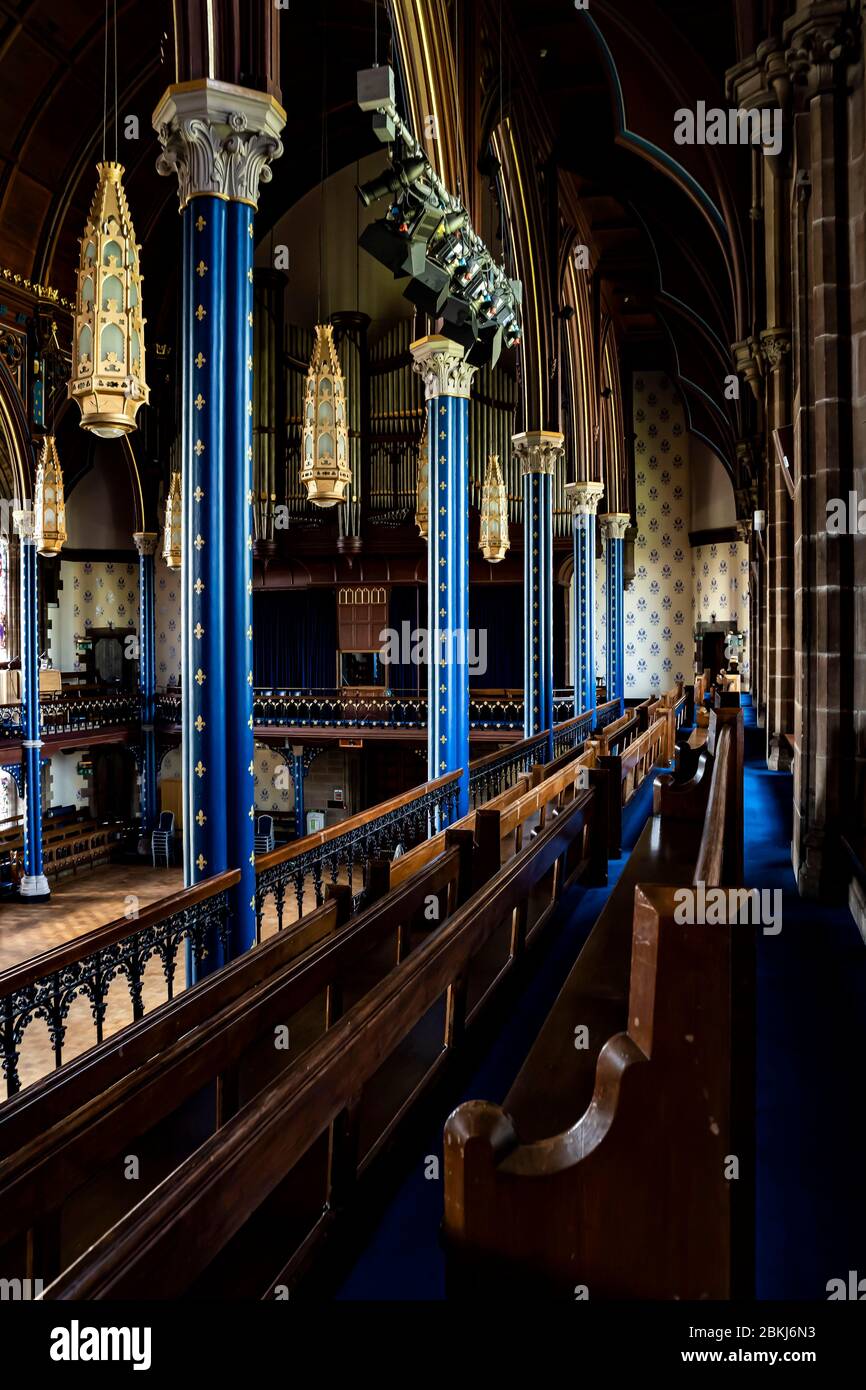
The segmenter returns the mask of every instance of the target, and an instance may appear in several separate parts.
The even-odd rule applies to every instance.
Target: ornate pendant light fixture
[[[182,558],[182,497],[180,472],[174,471],[171,476],[171,480],[166,502],[162,554],[167,567],[175,572],[181,568]]]
[[[34,492],[34,533],[38,554],[48,557],[59,554],[67,538],[65,518],[65,498],[63,477],[54,435],[46,435],[44,439],[37,469]]]
[[[482,491],[480,538],[480,547],[485,559],[491,563],[497,563],[503,560],[510,546],[507,495],[501,472],[498,455],[490,454]]]
[[[352,479],[348,461],[348,434],[345,386],[331,325],[318,325],[307,378],[304,412],[303,449],[300,480],[306,486],[308,501],[319,507],[330,507],[346,500],[346,490]]]
[[[99,181],[81,242],[72,355],[72,375],[67,393],[81,407],[81,426],[104,438],[115,438],[134,430],[137,411],[150,395],[146,380],[139,252],[122,183],[123,168],[118,162],[104,161],[98,164]]]
[[[428,423],[426,417],[418,449],[415,520],[421,537],[426,540],[428,536],[429,516],[429,446]]]

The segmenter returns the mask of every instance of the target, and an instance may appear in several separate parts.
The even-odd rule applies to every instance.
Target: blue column
[[[39,679],[39,636],[38,559],[34,535],[34,513],[30,508],[15,513],[15,523],[20,537],[21,613],[22,718],[24,775],[26,799],[24,826],[24,874],[19,887],[20,897],[27,901],[43,901],[51,895],[43,867],[41,771],[41,737]]]
[[[291,756],[291,770],[293,782],[296,832],[296,838],[303,838],[306,834],[304,787],[306,771],[303,746],[292,747]]]
[[[595,627],[596,582],[595,573],[596,551],[596,511],[603,492],[603,484],[598,482],[578,482],[567,486],[566,490],[573,507],[574,585],[574,602],[572,644],[572,656],[575,716],[594,710],[596,706]]]
[[[544,431],[536,431],[514,436],[513,448],[522,465],[524,518],[524,737],[528,738],[548,730],[547,762],[553,760],[553,534],[552,499],[554,470],[562,452],[564,440],[562,434]]]
[[[241,881],[233,896],[231,951],[233,956],[252,947],[256,942],[254,833],[253,604],[253,530],[252,507],[253,468],[252,417],[253,355],[253,290],[254,210],[247,202],[229,201],[226,212],[226,295],[224,531],[226,703],[226,827],[230,858],[241,870]]]
[[[226,328],[226,200],[214,197],[195,198],[184,212],[184,294],[183,371],[184,439],[183,468],[183,594],[182,653],[185,877],[188,887],[237,866],[238,860],[227,839],[226,694],[226,560],[224,546],[227,499],[224,401]],[[220,949],[216,944],[198,974],[205,974],[223,963]]]
[[[155,720],[156,668],[155,569],[154,557],[159,535],[149,532],[139,532],[132,536],[139,555],[139,685],[143,755],[141,771],[140,812],[142,833],[146,835],[156,826],[158,816],[157,761],[156,757]]]
[[[461,818],[469,812],[469,628],[468,409],[470,385],[475,369],[465,361],[463,347],[449,339],[434,334],[411,345],[415,369],[424,379],[428,408],[429,473],[430,487],[428,543],[428,780],[432,780],[459,769],[463,772],[459,787],[457,815]]]
[[[624,580],[623,559],[624,537],[630,523],[629,514],[612,513],[601,517],[605,547],[607,606],[607,700],[619,699],[621,714],[624,706]]]
[[[271,178],[269,163],[283,152],[279,134],[287,120],[281,105],[269,94],[206,78],[167,89],[152,119],[162,148],[156,167],[165,176],[177,175],[183,224],[183,609],[184,841],[186,878],[189,885],[229,869],[240,869],[241,881],[230,897],[229,954],[234,955],[255,943],[255,913],[252,622],[252,346],[254,219],[260,182]],[[220,951],[212,950],[198,973],[203,975],[221,964]]]

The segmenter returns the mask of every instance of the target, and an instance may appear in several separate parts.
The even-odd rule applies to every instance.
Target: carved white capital
[[[595,516],[604,492],[604,484],[596,481],[580,481],[566,485],[565,493],[571,504],[573,516]]]
[[[31,507],[13,511],[13,521],[16,533],[20,538],[22,544],[35,543],[35,514]]]
[[[426,400],[442,396],[469,399],[472,378],[477,369],[465,361],[465,350],[463,346],[441,335],[430,335],[410,345],[414,371],[424,380]]]
[[[157,159],[157,171],[166,177],[176,172],[181,211],[195,196],[210,195],[258,207],[259,183],[271,181],[270,163],[284,152],[280,134],[287,120],[284,110],[271,95],[204,78],[167,89],[152,118],[163,151]]]
[[[602,536],[605,541],[612,539],[623,540],[631,523],[630,515],[621,513],[608,513],[599,517],[602,530]]]
[[[545,431],[531,431],[513,437],[512,445],[515,456],[521,461],[522,475],[535,474],[553,475],[557,462],[564,454],[564,437],[561,433]]]
[[[151,556],[155,554],[158,543],[159,537],[157,533],[140,532],[142,533],[133,533],[132,538],[138,553],[140,557]]]

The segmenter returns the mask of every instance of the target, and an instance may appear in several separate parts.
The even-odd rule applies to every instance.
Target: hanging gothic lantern
[[[418,449],[415,520],[421,537],[426,540],[428,536],[429,514],[429,460],[428,423],[426,417]]]
[[[65,505],[64,482],[54,436],[50,435],[44,437],[36,474],[34,494],[34,533],[38,554],[48,557],[59,554],[67,538],[65,518]]]
[[[148,400],[149,389],[146,383],[139,252],[122,183],[123,165],[106,161],[98,164],[99,181],[81,242],[72,355],[72,374],[68,389],[69,397],[79,402],[82,427],[103,438],[115,438],[134,430],[137,411]]]
[[[182,561],[182,506],[181,475],[176,470],[172,475],[166,502],[162,554],[167,567],[172,571],[180,570]]]
[[[320,507],[330,507],[346,500],[346,490],[351,481],[351,473],[348,462],[348,436],[345,387],[331,325],[316,326],[316,337],[307,377],[304,413],[303,452],[300,480],[306,486],[308,501]]]
[[[493,564],[503,560],[510,546],[507,495],[501,472],[498,455],[490,454],[482,491],[480,535],[480,547],[485,559]]]

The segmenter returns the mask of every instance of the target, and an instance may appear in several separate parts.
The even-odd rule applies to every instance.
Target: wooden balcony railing
[[[323,903],[325,881],[348,883],[356,908],[360,905],[366,885],[366,865],[371,858],[392,857],[399,845],[405,852],[457,819],[459,770],[405,793],[327,829],[294,842],[256,860],[257,882],[256,897],[257,937],[261,939],[266,907],[272,899],[278,930],[303,916],[305,911]],[[356,875],[360,881],[356,895]]]

